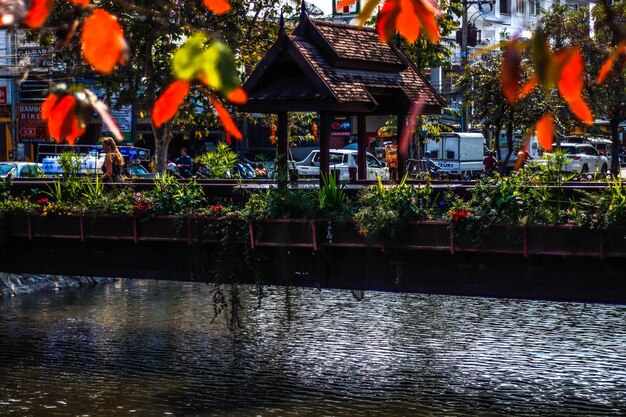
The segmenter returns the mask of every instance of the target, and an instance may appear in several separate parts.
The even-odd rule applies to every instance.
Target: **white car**
[[[329,152],[329,171],[339,170],[339,181],[346,181],[350,179],[350,168],[357,169],[357,158],[358,152],[354,150],[344,149],[331,149]],[[320,150],[314,150],[304,160],[295,163],[299,176],[303,177],[320,176]],[[384,180],[389,179],[389,170],[373,155],[366,152],[367,172],[367,180],[376,180],[379,176]]]
[[[609,165],[608,159],[600,154],[591,144],[567,143],[561,143],[559,147],[565,154],[567,161],[562,167],[562,171],[566,172],[587,173],[587,172],[594,173],[598,172],[604,174],[607,172]]]

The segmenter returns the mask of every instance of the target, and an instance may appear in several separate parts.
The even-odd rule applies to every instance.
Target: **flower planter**
[[[320,235],[320,240],[324,246],[333,247],[361,247],[372,246],[371,242],[368,242],[366,237],[359,233],[356,223],[351,221],[347,222],[337,222],[332,221],[328,222],[318,222],[318,228]]]
[[[137,240],[142,241],[187,241],[191,243],[193,237],[191,230],[191,218],[186,218],[178,219],[174,216],[166,215],[161,216],[156,216],[137,220]]]
[[[454,251],[465,252],[482,252],[499,253],[524,254],[524,234],[523,229],[520,225],[497,224],[492,224],[478,231],[471,231],[461,230],[459,226],[455,225],[457,229],[453,236],[454,246]]]
[[[569,225],[530,225],[526,227],[526,242],[527,254],[556,255],[579,256],[594,256],[603,257],[604,250],[603,235],[600,230],[591,230]]]
[[[603,255],[609,257],[626,257],[626,228],[617,227],[606,230],[604,236]]]
[[[63,216],[51,215],[42,216],[34,215],[29,217],[30,226],[31,230],[30,235],[31,238],[46,238],[69,239],[84,239],[84,236],[81,219],[82,216],[74,215],[67,215]]]
[[[274,220],[267,220],[258,222],[250,223],[250,242],[252,249],[256,246],[293,247],[309,247],[317,250],[317,241],[315,223],[311,221],[287,219],[276,219]]]
[[[393,246],[402,246],[408,249],[431,250],[441,250],[450,251],[452,243],[450,229],[450,223],[441,221],[409,221],[404,228],[401,235]]]
[[[6,236],[17,237],[26,237],[31,238],[32,236],[31,225],[29,219],[30,215],[26,214],[7,214],[5,217],[5,224],[4,224]]]
[[[128,216],[98,215],[87,215],[82,218],[84,234],[85,239],[118,240],[137,240],[137,235],[135,225],[135,218]]]

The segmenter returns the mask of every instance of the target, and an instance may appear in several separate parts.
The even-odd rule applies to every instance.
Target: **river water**
[[[317,416],[449,416],[626,415],[626,307],[620,306],[366,292],[361,301],[352,292],[288,288],[268,288],[259,308],[251,287],[241,287],[242,303],[239,328],[233,331],[222,317],[214,320],[210,289],[207,284],[121,280],[109,285],[0,299],[0,416],[273,416],[294,415]]]

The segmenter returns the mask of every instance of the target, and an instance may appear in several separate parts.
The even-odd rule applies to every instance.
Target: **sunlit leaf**
[[[205,45],[208,40],[207,35],[201,32],[197,32],[190,37],[185,42],[174,54],[172,63],[175,76],[180,79],[189,81],[197,77],[200,72],[203,68],[203,61],[208,58],[204,55],[205,49]]]
[[[539,83],[547,88],[551,88],[554,81],[558,74],[559,65],[552,53],[547,37],[544,31],[539,27],[535,32],[531,40],[531,54],[536,76],[538,77]]]
[[[159,96],[154,105],[152,111],[152,120],[155,126],[158,128],[163,124],[171,120],[176,114],[180,106],[189,92],[190,86],[189,82],[181,80],[177,80],[170,84],[164,92]]]
[[[601,84],[603,82],[610,72],[614,63],[620,55],[626,54],[626,41],[621,41],[618,45],[614,51],[613,51],[609,57],[603,64],[601,70],[600,70],[596,79],[596,84]]]
[[[203,53],[202,68],[203,73],[200,80],[208,86],[218,91],[229,92],[240,86],[240,82],[233,54],[230,48],[222,42],[216,41],[211,44]]]
[[[537,138],[539,145],[547,151],[551,151],[552,149],[553,138],[554,130],[554,124],[553,117],[551,113],[547,113],[538,121],[535,127]]]
[[[229,135],[240,141],[242,140],[242,135],[241,133],[235,124],[228,111],[220,102],[220,101],[213,96],[209,94],[209,98],[212,104],[215,109],[227,135]]]
[[[73,95],[69,94],[61,97],[51,94],[46,100],[42,106],[42,118],[47,120],[50,136],[57,142],[67,141],[70,145],[74,144],[77,138],[85,133],[87,128],[87,123],[81,122],[78,116],[77,101]]]
[[[231,4],[226,0],[203,0],[205,7],[209,10],[219,15],[223,14],[231,10]]]
[[[423,110],[426,100],[426,96],[421,96],[417,101],[412,104],[408,114],[407,125],[403,128],[402,134],[398,143],[398,150],[401,154],[406,155],[408,154],[409,144],[409,137],[414,131],[415,126]]]
[[[242,105],[247,103],[247,94],[245,90],[241,87],[234,88],[231,92],[226,95],[227,100],[234,104]]]
[[[519,99],[523,99],[529,95],[537,85],[538,84],[538,80],[536,76],[528,80],[524,86],[522,88],[518,96]]]
[[[572,112],[577,118],[583,122],[588,125],[593,125],[593,118],[591,110],[587,104],[580,96],[577,100],[567,101],[569,107]]]
[[[585,123],[589,125],[593,123],[593,118],[589,107],[581,96],[584,82],[584,64],[582,56],[578,48],[571,48],[566,55],[561,56],[562,63],[560,75],[558,82],[558,88],[561,95],[568,105],[575,116]]]
[[[521,53],[517,45],[517,40],[513,39],[509,43],[506,48],[503,55],[501,70],[501,83],[503,92],[509,103],[513,104],[517,102],[518,98],[518,92],[520,79],[521,63]]]
[[[419,36],[421,31],[429,41],[435,43],[439,41],[440,37],[439,30],[436,18],[441,12],[436,4],[430,0],[386,0],[382,8],[379,13],[376,28],[382,42],[388,42],[396,31],[410,43],[414,42]]]
[[[46,21],[48,17],[52,11],[54,4],[54,0],[33,0],[31,3],[31,7],[23,21],[24,24],[30,28],[35,29],[40,28]]]
[[[362,26],[369,18],[373,13],[376,8],[382,0],[368,0],[363,6],[360,13],[358,17],[358,24]],[[379,17],[380,19],[380,14]]]
[[[94,9],[91,15],[85,20],[82,33],[82,48],[84,57],[95,70],[102,74],[108,74],[112,72],[116,65],[124,65],[128,57],[128,46],[124,38],[124,34],[122,29],[118,22],[116,17],[101,9]]]

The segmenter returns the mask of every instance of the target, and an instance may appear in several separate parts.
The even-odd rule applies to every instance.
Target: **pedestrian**
[[[193,160],[187,154],[187,150],[183,147],[180,151],[180,157],[174,161],[179,171],[180,175],[184,178],[190,178],[192,174],[193,164]]]
[[[101,179],[104,182],[124,182],[122,175],[122,169],[124,165],[124,159],[119,150],[113,138],[109,137],[103,137],[101,140],[102,144],[102,148],[105,153],[105,160],[102,169],[104,173]]]
[[[485,175],[491,175],[493,174],[495,169],[497,168],[498,162],[495,156],[495,152],[493,151],[489,151],[487,156],[483,159],[484,171]]]
[[[428,174],[434,177],[439,177],[441,168],[431,159],[431,153],[428,151],[424,153],[424,157],[425,167],[427,171]]]

